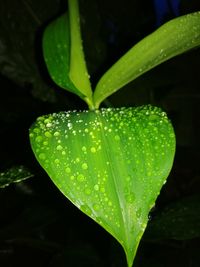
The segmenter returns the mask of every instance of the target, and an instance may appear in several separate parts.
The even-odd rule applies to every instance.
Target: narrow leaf
[[[144,73],[163,62],[175,56],[200,45],[200,11],[179,17],[168,22],[151,34],[142,40],[134,46],[111,67],[102,77],[97,84],[94,94],[95,107],[98,108],[102,101],[125,85]]]
[[[30,137],[32,148],[38,161],[64,195],[75,205],[103,227],[120,242],[125,251],[129,267],[131,267],[139,243],[147,224],[149,211],[153,206],[162,186],[166,179],[172,166],[175,149],[175,139],[173,129],[165,113],[158,108],[149,106],[133,108],[104,109],[95,111],[75,112],[64,112],[40,117],[30,130]]]
[[[33,175],[28,169],[23,166],[14,166],[9,169],[5,170],[5,171],[0,173],[0,188],[3,188],[10,185],[11,183],[15,183],[20,182],[29,178],[33,177]]]
[[[89,79],[89,77],[84,56],[81,35],[80,22],[79,11],[78,0],[68,0],[69,5],[69,9],[70,31],[71,42],[70,47],[70,69],[69,76],[71,80],[77,88],[79,88],[83,94],[89,98],[88,101],[91,102],[92,100],[92,91]]]

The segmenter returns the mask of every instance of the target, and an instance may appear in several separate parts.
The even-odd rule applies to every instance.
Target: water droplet
[[[46,127],[50,128],[51,126],[52,128],[52,122],[51,124],[50,122],[46,124]]]
[[[91,147],[91,149],[90,149],[92,153],[96,153],[96,148],[95,147]]]
[[[43,145],[47,146],[49,144],[47,143],[49,142],[45,141],[44,140]]]
[[[37,136],[36,138],[36,142],[41,142],[43,140],[42,136]]]
[[[68,166],[65,170],[66,173],[70,173],[71,171],[71,170]]]
[[[136,212],[136,215],[138,219],[142,216],[141,215],[142,211],[140,207]]]
[[[82,149],[83,152],[87,152],[85,151],[87,150],[85,146],[83,146]]]
[[[85,194],[88,195],[92,194],[91,193],[91,189],[87,188],[85,190]]]
[[[132,204],[133,203],[135,199],[135,195],[132,193],[130,194],[128,194],[125,196],[127,203]]]
[[[60,145],[59,144],[56,148],[58,151],[62,150],[64,148]]]
[[[46,131],[45,134],[45,136],[49,138],[53,136],[52,135],[49,131]]]
[[[57,164],[60,162],[59,159],[55,159],[54,162]]]
[[[99,190],[99,185],[97,183],[94,187],[94,190],[97,191]]]
[[[60,134],[57,130],[54,134],[55,137],[59,136]]]
[[[83,182],[85,180],[85,176],[83,174],[79,174],[77,177],[77,179],[79,182]]]
[[[75,161],[75,162],[79,163],[77,162],[80,162],[80,158],[77,157]]]
[[[99,204],[95,204],[94,203],[93,208],[95,211],[99,211],[100,209],[100,205]]]
[[[40,131],[40,129],[38,128],[34,128],[33,132],[38,134]]]
[[[87,168],[88,170],[88,166],[87,163],[83,163],[82,165],[82,169],[86,170]]]
[[[39,156],[40,159],[43,160],[46,158],[46,157],[44,153],[40,153]]]
[[[126,177],[126,180],[127,182],[131,180],[131,176],[130,175]]]
[[[105,189],[106,188],[102,187],[100,188],[100,192],[105,193]]]

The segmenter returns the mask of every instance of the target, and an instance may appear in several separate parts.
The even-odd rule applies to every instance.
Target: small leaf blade
[[[172,166],[175,149],[175,139],[173,129],[165,114],[160,109],[147,106],[146,107],[109,109],[103,109],[99,111],[71,112],[64,112],[40,117],[30,131],[31,145],[37,159],[63,194],[77,207],[103,227],[119,241],[126,253],[128,266],[131,267],[140,240],[146,227],[149,211],[153,206],[162,186],[166,179]]]
[[[101,102],[106,98],[128,83],[132,81],[147,71],[171,58],[198,46],[200,45],[200,12],[197,12],[179,17],[166,23],[154,32],[146,37],[134,46],[111,67],[102,77],[97,84],[94,94],[94,99],[95,107],[98,108]]]
[[[69,21],[68,14],[66,13],[55,20],[48,25],[44,32],[43,37],[43,53],[47,68],[52,79],[56,84],[62,88],[74,93],[83,98],[83,94],[74,86],[69,77],[70,65],[70,34]]]

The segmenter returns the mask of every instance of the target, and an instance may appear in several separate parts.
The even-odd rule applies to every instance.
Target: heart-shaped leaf
[[[103,227],[119,241],[125,250],[128,266],[131,266],[140,240],[147,224],[149,211],[153,206],[162,186],[166,179],[172,166],[175,149],[175,138],[172,126],[165,113],[158,108],[149,106],[143,106],[135,108],[121,108],[79,112],[73,111],[57,113],[40,117],[30,130],[31,145],[37,159],[63,194],[75,205]]]

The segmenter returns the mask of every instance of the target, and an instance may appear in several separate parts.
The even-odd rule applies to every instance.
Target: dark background
[[[38,116],[63,110],[78,109],[87,109],[86,105],[76,96],[57,87],[49,77],[42,58],[41,41],[42,33],[47,23],[66,10],[66,1],[58,0],[23,0],[19,1],[8,0],[0,2],[0,172],[15,166],[22,165],[29,169],[34,177],[20,183],[13,184],[0,190],[0,267],[28,266],[33,267],[76,266],[126,267],[123,251],[117,242],[99,226],[73,206],[57,189],[37,163],[31,150],[28,137],[28,129]],[[156,267],[167,266],[195,267],[200,266],[200,149],[200,49],[198,48],[168,61],[145,74],[110,97],[101,105],[114,107],[143,105],[148,103],[162,107],[168,114],[173,124],[177,138],[177,150],[174,165],[167,183],[163,188],[155,206],[149,217],[149,223],[141,243],[135,260],[134,267],[152,266]],[[154,5],[159,1],[141,0],[108,1],[104,0],[80,0],[84,47],[93,88],[100,77],[117,59],[136,43],[166,21],[180,15],[200,10],[200,2],[183,0],[174,8],[171,1],[162,1],[165,5]]]

